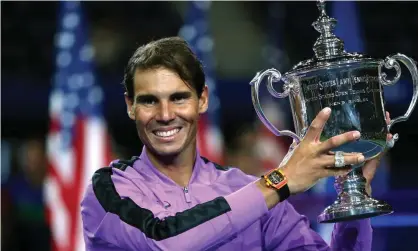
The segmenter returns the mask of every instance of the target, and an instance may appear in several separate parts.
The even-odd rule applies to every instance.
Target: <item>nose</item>
[[[175,113],[172,106],[167,102],[162,102],[159,106],[157,117],[156,116],[157,121],[165,123],[169,122],[175,119]]]

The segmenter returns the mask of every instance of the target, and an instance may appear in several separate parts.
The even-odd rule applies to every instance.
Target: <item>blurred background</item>
[[[94,169],[106,165],[114,158],[129,158],[140,153],[142,145],[137,136],[134,124],[127,116],[122,87],[123,71],[128,59],[138,46],[155,39],[178,35],[184,37],[203,61],[211,94],[211,106],[201,125],[199,146],[207,157],[224,165],[237,166],[250,175],[257,175],[279,164],[291,142],[290,138],[277,138],[260,123],[253,108],[249,83],[258,71],[273,67],[284,72],[299,62],[313,57],[312,46],[320,34],[310,25],[319,17],[315,2],[249,2],[159,2],[2,2],[1,37],[2,60],[1,89],[1,238],[2,250],[58,250],[63,251],[84,250],[79,222],[79,198]],[[384,159],[373,183],[373,197],[387,200],[396,209],[394,214],[372,218],[374,231],[373,250],[418,250],[418,243],[412,239],[418,235],[418,131],[418,111],[414,110],[408,121],[394,125],[393,132],[399,132],[401,138]],[[345,41],[347,52],[357,51],[379,58],[399,52],[418,60],[418,2],[332,2],[327,4],[327,13],[339,21],[335,33]],[[332,224],[316,224],[316,216],[336,198],[332,178],[321,182],[306,193],[291,199],[297,210],[309,217],[313,228],[329,241]],[[385,106],[393,118],[404,114],[411,101],[413,89],[409,72],[405,68],[398,84],[385,88]],[[261,90],[263,106],[267,115],[279,129],[293,129],[292,116],[288,100],[273,100],[266,90]]]

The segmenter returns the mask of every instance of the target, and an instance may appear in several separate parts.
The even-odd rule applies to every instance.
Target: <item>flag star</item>
[[[72,29],[76,27],[79,23],[80,19],[78,14],[74,13],[70,13],[66,15],[65,16],[63,20],[63,24],[64,28],[68,29]]]
[[[72,127],[75,121],[74,114],[71,112],[66,112],[68,111],[64,112],[63,113],[61,116],[61,125],[65,128],[67,128]]]
[[[94,104],[98,103],[102,101],[102,97],[103,95],[102,90],[96,87],[95,87],[91,89],[88,94],[88,101],[90,104]]]
[[[72,94],[68,94],[66,98],[65,106],[70,109],[72,110],[79,106],[80,102],[78,95],[74,94],[76,93],[70,93]]]
[[[71,54],[67,51],[62,51],[58,53],[56,60],[57,65],[62,68],[64,68],[68,66],[71,62],[72,58]]]
[[[50,113],[53,114],[59,114],[63,105],[63,93],[60,91],[58,90],[56,90],[52,92],[50,98],[50,103],[55,104],[51,106],[50,107]]]
[[[95,80],[94,75],[90,72],[85,72],[83,75],[84,84],[86,87],[91,86],[93,85]]]
[[[184,25],[184,26],[180,28],[179,35],[184,38],[184,39],[189,41],[192,40],[196,37],[197,33],[196,27],[195,27],[192,25]]]
[[[197,45],[198,49],[204,52],[208,52],[212,51],[214,43],[212,39],[208,36],[201,36],[197,41]]]
[[[56,36],[56,46],[63,49],[67,49],[73,46],[75,42],[75,38],[73,33],[71,32],[62,32]]]
[[[68,86],[70,90],[77,90],[85,86],[85,79],[83,75],[78,73],[75,73],[70,76],[68,80]]]

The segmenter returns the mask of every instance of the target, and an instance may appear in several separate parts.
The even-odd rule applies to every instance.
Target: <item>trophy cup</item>
[[[309,126],[321,109],[329,106],[333,111],[322,132],[321,141],[325,140],[348,131],[357,130],[361,132],[361,138],[354,142],[347,143],[334,149],[334,151],[363,153],[366,161],[376,157],[388,147],[392,147],[399,134],[394,135],[392,140],[387,142],[387,134],[395,123],[406,121],[409,117],[416,104],[418,97],[418,73],[416,62],[402,54],[396,54],[389,56],[384,60],[376,59],[357,53],[347,53],[344,48],[344,42],[332,33],[337,21],[326,14],[324,1],[318,1],[317,5],[321,15],[312,25],[321,34],[313,46],[314,58],[298,63],[289,72],[282,74],[275,69],[269,69],[258,73],[251,82],[252,101],[256,112],[259,118],[270,131],[277,136],[289,136],[293,138],[295,143],[299,143],[304,136]],[[318,223],[329,223],[361,219],[392,213],[392,207],[385,202],[371,198],[365,191],[365,185],[366,181],[362,173],[362,165],[352,166],[352,171],[346,176],[336,177],[334,186],[338,194],[337,200],[323,211],[318,217]],[[401,68],[399,62],[403,63],[410,72],[413,80],[413,95],[412,100],[405,114],[386,123],[383,94],[383,87],[392,85],[398,82],[401,74]],[[268,119],[263,112],[259,99],[259,87],[265,75],[267,78],[267,89],[274,98],[282,98],[289,97],[294,123],[295,133],[288,130],[278,130]],[[283,82],[283,92],[277,92],[272,83]],[[383,69],[395,69],[396,74],[391,80]]]

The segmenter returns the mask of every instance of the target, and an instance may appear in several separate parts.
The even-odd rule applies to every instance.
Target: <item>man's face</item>
[[[174,72],[165,68],[159,68],[147,70],[136,70],[134,77],[134,97],[132,101],[127,97],[125,97],[127,105],[129,117],[136,121],[136,125],[139,136],[144,145],[151,151],[156,154],[162,156],[170,156],[178,154],[188,147],[195,143],[197,131],[197,126],[199,115],[207,110],[208,103],[207,86],[199,99],[196,91],[190,87]]]

